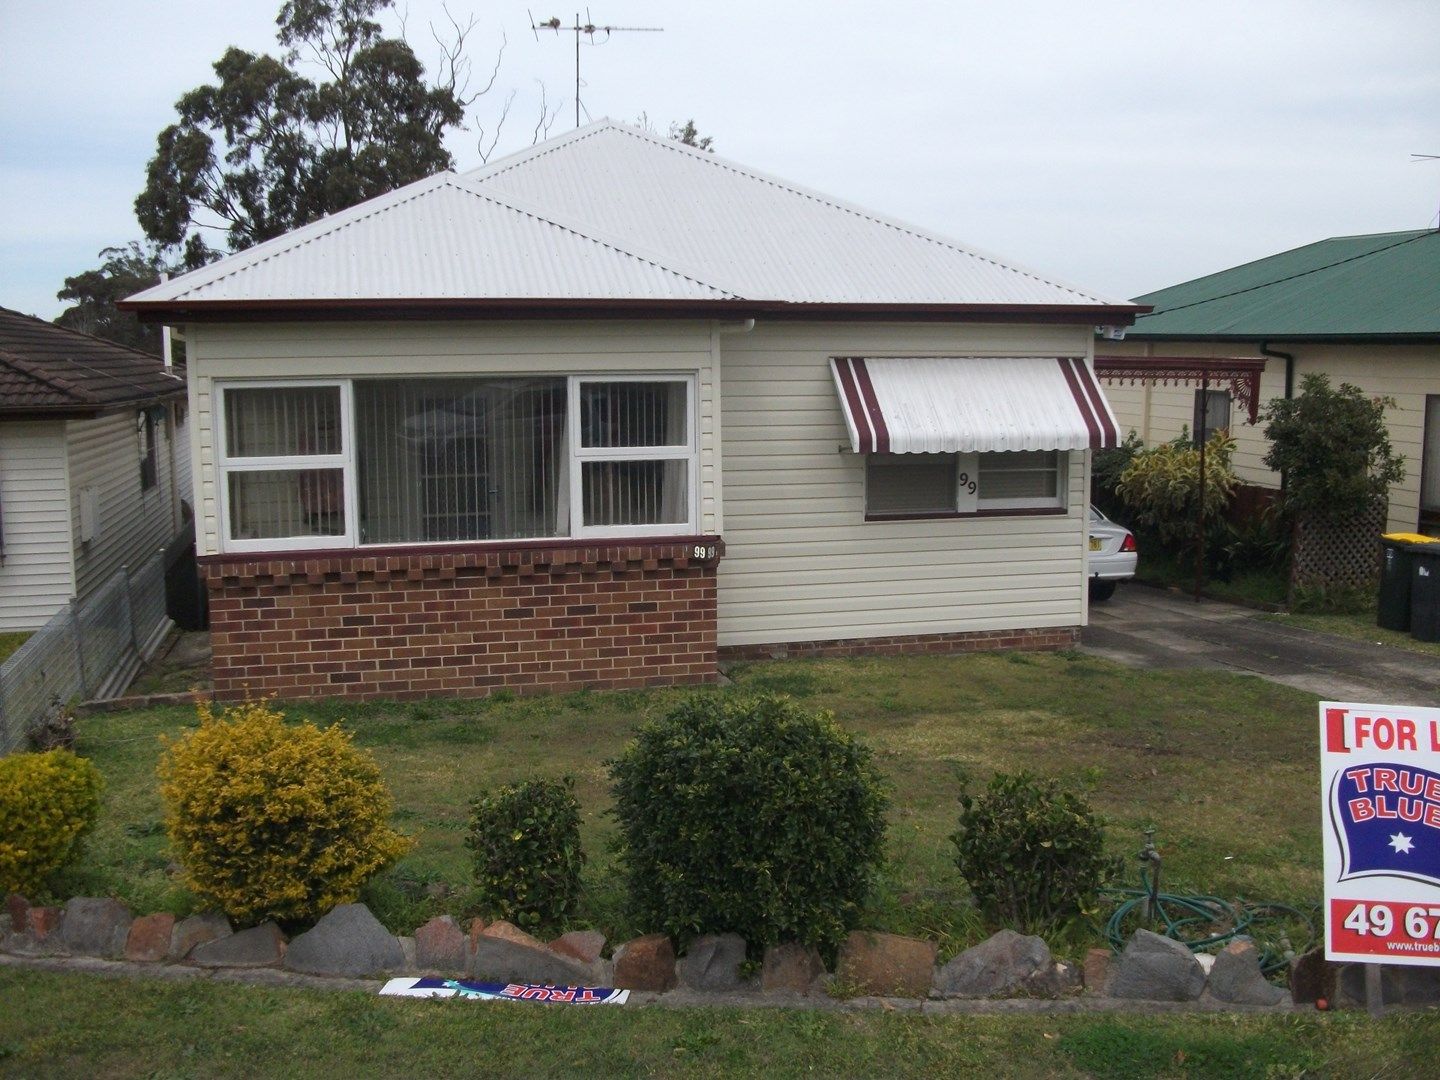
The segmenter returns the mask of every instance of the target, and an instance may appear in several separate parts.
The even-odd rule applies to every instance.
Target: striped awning
[[[836,357],[830,362],[854,452],[933,453],[1095,449],[1117,446],[1117,422],[1090,368],[1082,358],[935,356],[931,357]]]

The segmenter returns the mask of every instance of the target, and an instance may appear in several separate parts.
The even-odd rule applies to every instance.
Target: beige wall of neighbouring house
[[[722,335],[725,531],[727,553],[719,568],[719,645],[723,646],[1082,625],[1086,618],[1085,553],[1088,452],[1071,453],[1068,464],[1068,511],[1063,515],[876,522],[864,521],[864,457],[851,451],[829,364],[831,355],[1088,355],[1091,328],[856,324],[762,324],[751,332]]]
[[[714,331],[710,322],[595,322],[495,323],[456,320],[447,322],[322,323],[243,325],[196,324],[186,328],[198,554],[211,554],[220,551],[212,384],[218,379],[306,379],[456,375],[628,373],[660,372],[695,375],[700,449],[700,529],[707,533],[720,532],[718,372]]]
[[[1424,446],[1425,396],[1440,395],[1440,344],[1317,344],[1270,342],[1269,348],[1294,355],[1294,390],[1298,394],[1302,377],[1312,373],[1327,374],[1333,384],[1352,383],[1368,394],[1392,397],[1396,404],[1385,413],[1394,451],[1405,458],[1406,478],[1390,490],[1389,531],[1415,531],[1419,520],[1419,497]],[[1105,383],[1104,388],[1124,432],[1134,429],[1149,445],[1179,436],[1182,427],[1192,424],[1196,384],[1148,387]],[[1261,382],[1261,404],[1284,393],[1284,359],[1266,358],[1253,346],[1220,342],[1127,342],[1099,342],[1095,352],[1114,355],[1265,358],[1268,363]],[[1232,433],[1237,443],[1234,465],[1238,476],[1247,483],[1278,489],[1279,476],[1265,467],[1262,460],[1268,448],[1263,419],[1253,426],[1244,422],[1244,410],[1232,404]]]
[[[0,631],[36,630],[67,603],[75,591],[68,472],[64,420],[0,423],[0,527],[3,531],[3,546],[0,550]]]

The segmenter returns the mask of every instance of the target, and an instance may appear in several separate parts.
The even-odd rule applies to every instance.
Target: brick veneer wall
[[[1073,648],[1079,640],[1079,627],[1060,627],[928,634],[851,639],[727,646],[718,650],[722,659],[755,659],[809,657],[836,657],[912,653],[951,653],[1005,650],[1041,651]]]
[[[209,593],[215,696],[222,701],[272,694],[280,698],[482,696],[502,687],[518,691],[632,687],[712,681],[716,676],[716,566],[724,548],[714,536],[588,545],[569,543],[268,555],[214,555],[199,560]],[[696,544],[708,548],[713,557],[694,559]]]

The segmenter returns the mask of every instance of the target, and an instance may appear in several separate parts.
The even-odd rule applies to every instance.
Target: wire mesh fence
[[[165,610],[165,555],[162,549],[136,570],[122,566],[101,588],[81,602],[73,599],[0,666],[0,753],[7,753],[23,743],[26,735],[56,703],[111,696],[122,691],[163,640],[170,623]]]

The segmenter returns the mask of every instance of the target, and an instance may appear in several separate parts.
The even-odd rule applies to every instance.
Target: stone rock
[[[482,936],[499,939],[533,948],[543,948],[543,943],[533,936],[505,920],[499,920],[484,927],[481,931]]]
[[[605,935],[595,930],[584,930],[567,933],[549,943],[548,948],[557,953],[585,964],[593,964],[599,960],[606,941]]]
[[[37,941],[44,941],[56,933],[62,921],[63,913],[62,908],[50,906],[32,907],[26,912],[26,932],[34,936]]]
[[[418,970],[440,972],[463,972],[466,968],[468,956],[468,943],[466,934],[451,916],[443,915],[431,919],[415,931],[415,964]]]
[[[1140,928],[1112,966],[1107,992],[1110,997],[1128,999],[1164,1001],[1192,1001],[1198,999],[1206,982],[1203,968],[1190,950],[1178,941]]]
[[[295,937],[285,952],[284,966],[289,970],[316,975],[357,977],[400,971],[406,966],[403,949],[397,940],[375,917],[363,903],[338,905],[321,918],[313,928]]]
[[[649,934],[624,943],[615,949],[612,957],[614,965],[614,987],[657,992],[665,992],[676,985],[676,960],[672,942],[667,934]]]
[[[984,942],[960,953],[940,968],[935,977],[935,989],[943,997],[982,998],[1012,996],[1029,993],[1047,993],[1055,964],[1047,944],[1037,936],[1028,936],[1006,929],[998,932]]]
[[[1113,953],[1107,948],[1092,948],[1087,951],[1083,968],[1083,983],[1086,989],[1100,995],[1105,994],[1105,986]]]
[[[115,959],[123,956],[133,917],[128,907],[118,901],[111,899],[76,897],[66,903],[59,931],[60,940],[66,950],[73,954]]]
[[[563,986],[590,986],[603,985],[603,972],[600,965],[586,965],[559,954],[538,943],[531,945],[504,934],[490,934],[488,928],[474,939],[474,948],[469,959],[468,973],[471,977],[485,981],[552,984]]]
[[[412,936],[397,936],[397,940],[401,948],[403,959],[402,973],[414,973],[417,969],[416,959],[417,955],[416,939]],[[463,970],[463,966],[458,970]]]
[[[826,972],[817,949],[792,942],[788,942],[768,947],[765,951],[762,962],[761,987],[763,992],[790,991],[803,994],[809,993],[815,980]]]
[[[702,935],[691,942],[678,966],[678,978],[680,983],[689,988],[702,991],[717,992],[735,991],[746,988],[746,981],[742,979],[740,970],[746,959],[747,949],[745,940],[736,933],[717,935]]]
[[[1414,966],[1387,965],[1381,967],[1381,995],[1384,1005],[1427,1006],[1440,1002],[1440,969]],[[1340,964],[1338,984],[1338,1004],[1361,1006],[1366,1005],[1364,964]]]
[[[255,927],[200,943],[190,953],[190,962],[206,968],[226,967],[251,968],[279,966],[284,958],[286,947],[285,939],[275,922],[265,922]]]
[[[193,949],[198,945],[232,935],[232,929],[227,917],[220,912],[206,912],[185,918],[174,927],[170,944],[170,956],[176,960],[183,960],[190,956]]]
[[[849,934],[838,950],[836,974],[837,981],[868,996],[895,996],[921,998],[928,996],[934,982],[937,946],[931,942],[886,933],[855,931]]]
[[[157,913],[135,919],[130,928],[124,951],[125,960],[141,962],[159,962],[168,959],[176,917],[167,913]]]
[[[1251,940],[1234,940],[1216,956],[1207,978],[1206,991],[1214,999],[1228,1003],[1269,1006],[1277,1005],[1288,997],[1284,990],[1269,983],[1262,974],[1258,950]]]
[[[15,933],[23,933],[26,929],[26,918],[30,906],[25,897],[15,893],[9,893],[6,898],[5,908],[9,921],[8,931]]]
[[[1296,958],[1291,964],[1290,983],[1292,1001],[1297,1004],[1313,1004],[1320,998],[1337,1005],[1338,977],[1341,966],[1325,959],[1323,944]]]
[[[472,919],[467,934],[468,953],[472,956],[475,951],[478,939],[481,937],[487,925],[484,919],[476,917]]]

